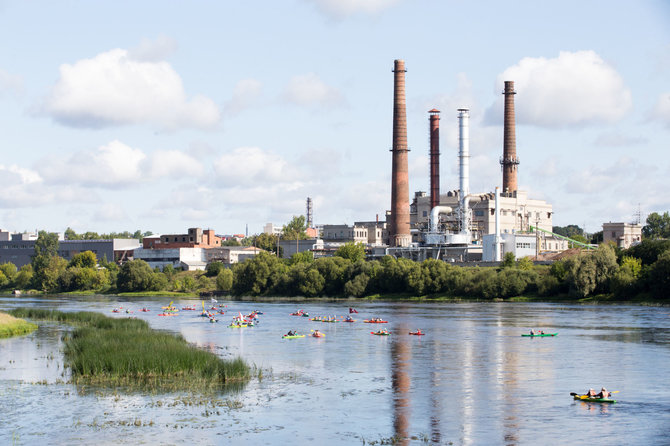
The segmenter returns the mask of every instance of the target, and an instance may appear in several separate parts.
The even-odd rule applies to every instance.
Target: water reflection
[[[412,356],[408,338],[409,337],[403,334],[408,332],[407,326],[403,324],[399,324],[395,330],[393,342],[390,350],[392,374],[393,404],[394,408],[393,412],[394,416],[393,421],[395,437],[399,439],[401,445],[407,445],[410,431],[411,399],[410,392],[411,388],[410,365],[412,361]]]

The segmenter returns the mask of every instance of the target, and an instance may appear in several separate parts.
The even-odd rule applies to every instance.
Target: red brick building
[[[187,234],[169,234],[156,237],[145,237],[143,240],[143,249],[160,249],[183,248],[191,248],[195,247],[202,248],[217,248],[221,247],[221,238],[215,235],[215,231],[211,229],[203,230],[200,228],[189,228]]]

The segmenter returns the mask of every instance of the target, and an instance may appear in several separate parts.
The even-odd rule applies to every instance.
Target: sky
[[[315,224],[341,224],[382,219],[390,205],[394,59],[405,59],[411,199],[416,191],[429,191],[429,109],[440,109],[440,191],[458,189],[458,108],[470,108],[471,192],[491,192],[502,183],[503,81],[514,80],[519,189],[553,205],[555,226],[575,224],[595,233],[605,221],[634,221],[639,210],[643,223],[648,213],[670,211],[670,2],[649,0],[536,1],[369,0],[129,1],[0,1],[0,228],[12,231],[74,231],[184,233],[188,227],[213,228],[219,234],[260,233],[267,222],[280,225],[305,212],[307,196],[312,198]]]

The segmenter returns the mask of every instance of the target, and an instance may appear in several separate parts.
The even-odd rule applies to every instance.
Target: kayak
[[[557,333],[546,333],[544,334],[532,334],[534,335],[528,334],[523,334],[520,336],[527,337],[545,337],[556,336],[559,334]]]
[[[321,333],[318,334],[314,333],[309,336],[319,338],[325,337],[325,334]]]
[[[387,333],[381,332],[371,332],[371,334],[381,336],[387,336],[391,334],[390,332],[385,332]]]
[[[604,398],[588,397],[585,395],[574,395],[574,399],[586,402],[608,403],[616,403],[616,400],[608,398]]]
[[[245,328],[249,326],[247,324],[235,325],[232,324],[227,327],[232,328]]]
[[[306,336],[304,335],[295,335],[289,336],[285,335],[284,334],[283,339],[290,339],[303,338]]]
[[[419,332],[409,332],[409,335],[415,335],[420,336],[425,335],[425,333]]]
[[[382,320],[383,321],[367,320],[362,321],[365,323],[388,323],[388,321]]]
[[[355,322],[356,320],[353,319],[349,320],[345,320],[347,319],[343,320],[342,322],[346,322],[351,323]]]

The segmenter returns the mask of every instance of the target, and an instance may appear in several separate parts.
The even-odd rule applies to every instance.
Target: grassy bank
[[[10,337],[27,334],[37,329],[37,325],[28,322],[22,319],[19,319],[5,313],[0,313],[0,338]]]
[[[19,308],[11,311],[14,316],[40,320],[50,320],[71,324],[77,327],[65,342],[65,363],[71,368],[74,383],[137,387],[165,390],[199,390],[214,389],[228,383],[246,381],[250,374],[248,365],[241,359],[225,361],[213,354],[189,345],[181,336],[151,329],[145,321],[136,319],[113,319],[99,313],[89,312],[66,313],[52,310]]]

